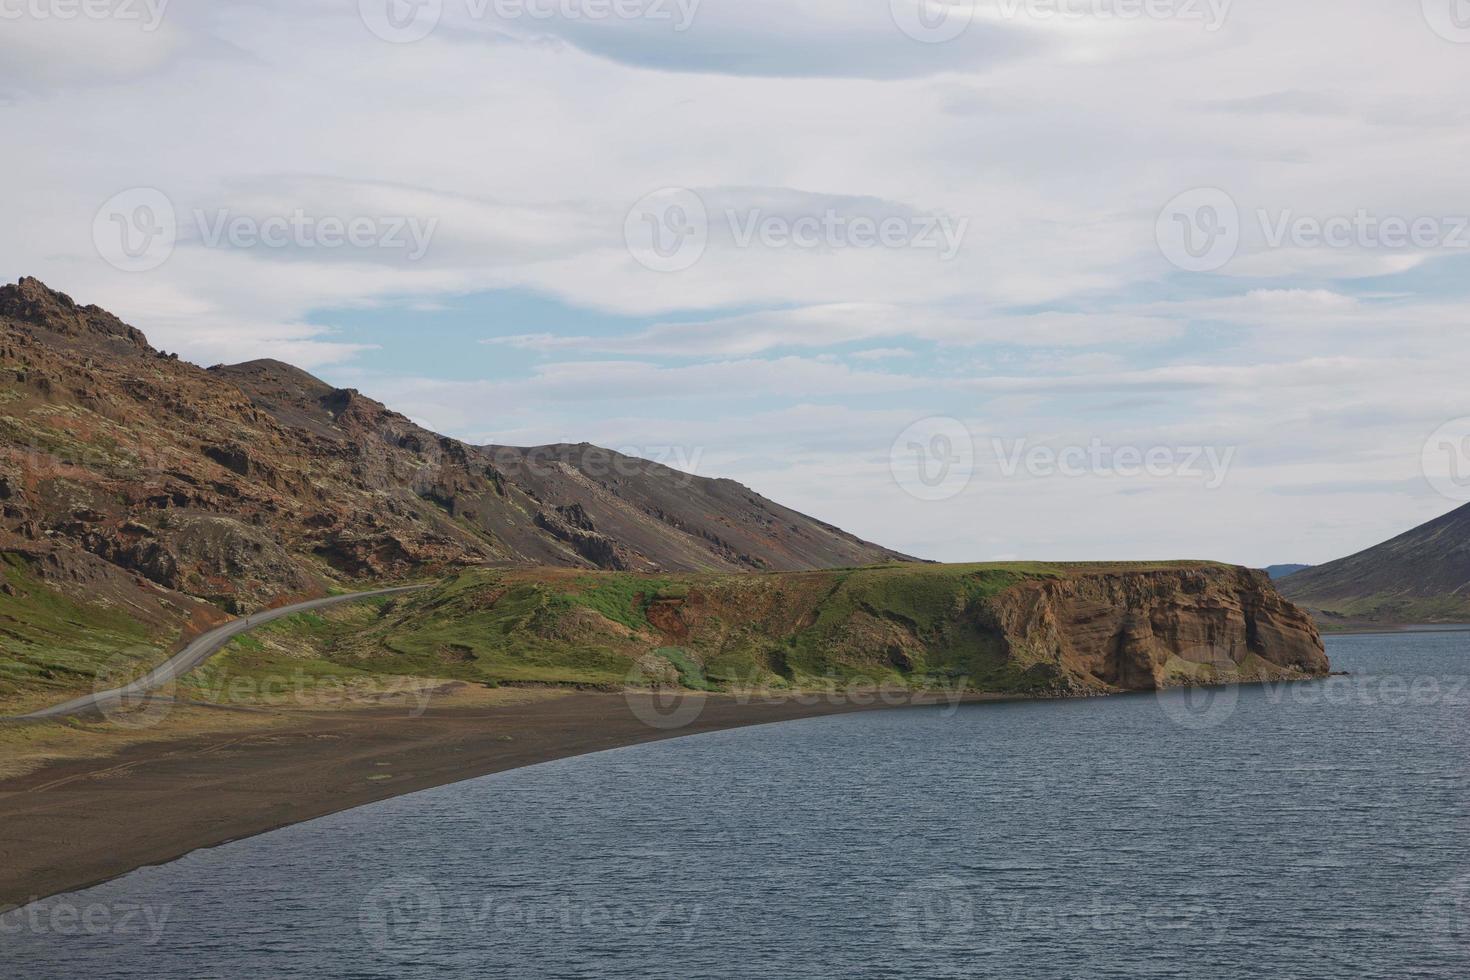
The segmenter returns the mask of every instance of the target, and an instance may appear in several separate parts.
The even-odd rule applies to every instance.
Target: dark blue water
[[[1328,644],[1336,666],[1356,675],[1297,687],[1079,701],[866,713],[707,735],[567,760],[404,797],[204,852],[0,918],[0,974],[18,977],[749,977],[1376,977],[1470,977],[1470,633],[1333,638]]]

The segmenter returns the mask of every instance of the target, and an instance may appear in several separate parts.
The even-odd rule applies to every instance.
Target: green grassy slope
[[[164,659],[163,651],[168,639],[117,606],[74,600],[39,580],[25,561],[13,554],[0,554],[0,704],[38,706],[94,689],[99,677],[122,684]]]
[[[187,682],[196,695],[226,699],[231,677],[239,680],[242,692],[264,683],[355,683],[369,677],[413,676],[454,679],[490,685],[538,683],[617,688],[629,684],[714,690],[807,689],[862,682],[916,688],[943,686],[1026,693],[1058,692],[1067,683],[1050,664],[1025,664],[1005,655],[998,631],[988,626],[987,600],[1026,579],[1065,576],[1081,571],[1165,569],[1195,565],[1052,565],[1014,563],[973,565],[903,565],[792,573],[651,575],[554,569],[464,571],[428,591],[289,618],[240,639]]]

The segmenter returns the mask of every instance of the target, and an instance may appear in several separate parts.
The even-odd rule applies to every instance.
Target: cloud
[[[877,362],[891,361],[895,359],[914,357],[915,352],[907,348],[893,348],[871,348],[851,353],[850,357],[855,360]]]
[[[1039,49],[1043,39],[1015,24],[992,23],[967,29],[952,44],[928,44],[902,33],[888,3],[856,4],[833,2],[792,3],[775,0],[640,0],[620,6],[632,16],[591,16],[582,4],[562,5],[572,16],[558,15],[558,5],[544,0],[511,0],[486,6],[486,16],[474,17],[475,5],[451,6],[446,26],[499,43],[543,44],[553,38],[592,54],[632,67],[680,73],[709,73],[748,77],[858,79],[903,79],[956,71],[978,72]],[[964,5],[956,5],[957,14],[970,16]],[[900,9],[906,2],[917,8],[917,0],[898,0]]]
[[[1424,437],[1463,412],[1464,271],[1453,250],[1269,248],[1254,231],[1223,273],[1193,275],[1169,265],[1155,236],[1161,208],[1190,188],[1224,188],[1245,214],[1451,216],[1463,212],[1464,50],[1430,31],[1417,8],[1372,4],[1348,17],[1326,0],[1236,0],[1217,32],[1186,20],[1027,19],[986,2],[958,39],[929,45],[903,34],[886,3],[704,0],[686,31],[654,21],[466,16],[469,6],[451,1],[440,29],[418,43],[384,43],[340,0],[173,3],[155,33],[111,23],[4,23],[0,37],[0,104],[12,150],[0,162],[9,197],[0,273],[34,275],[142,326],[157,345],[205,363],[270,355],[306,364],[455,434],[524,439],[683,440],[707,447],[706,467],[892,545],[936,557],[1115,557],[1199,554],[1246,561],[1322,560],[1432,511],[1440,501],[1413,487]],[[1115,489],[1086,481],[986,482],[946,505],[913,501],[893,482],[887,453],[906,425],[931,415],[961,420],[977,432],[1080,440],[1207,441],[1241,448],[1230,481],[1207,497],[1177,483]],[[384,248],[210,246],[191,219],[196,209],[262,223],[283,215],[433,220],[432,240],[417,260]],[[93,237],[100,206],[122,190],[161,189],[186,220],[180,246],[154,271],[130,274],[106,264]],[[752,219],[789,224],[830,214],[843,219],[966,222],[955,252],[837,242],[800,247],[743,236]],[[711,219],[703,254],[678,272],[647,268],[625,241],[639,201],[662,187],[695,191]],[[377,327],[370,337],[352,328],[364,310]]]
[[[65,85],[114,83],[158,71],[183,51],[189,35],[180,18],[168,18],[169,0],[138,0],[126,3],[117,0],[102,7],[35,2],[6,4],[0,12],[0,90],[39,94]],[[85,12],[95,7],[104,16],[90,16]]]
[[[1135,344],[1177,338],[1183,331],[1178,323],[1158,317],[1100,314],[1052,313],[973,318],[881,304],[850,303],[761,312],[697,322],[661,324],[632,334],[608,337],[531,334],[488,338],[481,342],[543,352],[567,350],[682,357],[751,355],[781,348],[822,347],[887,338],[904,337],[953,345],[1008,344],[1023,346],[1085,346],[1103,344]]]

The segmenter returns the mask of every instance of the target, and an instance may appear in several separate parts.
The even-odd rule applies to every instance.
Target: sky
[[[1252,565],[1321,562],[1359,550],[1470,501],[1470,346],[1465,335],[1469,275],[1470,3],[1465,0],[946,0],[0,0],[0,191],[9,223],[0,240],[0,277],[32,276],[143,328],[154,345],[204,365],[274,356],[376,397],[426,426],[475,443],[595,442],[709,476],[731,477],[778,501],[915,556],[948,561],[1209,558]]]

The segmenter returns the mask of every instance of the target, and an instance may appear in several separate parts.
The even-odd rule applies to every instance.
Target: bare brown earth
[[[351,710],[243,712],[176,707],[164,725],[127,744],[127,731],[99,724],[89,733],[55,724],[0,728],[7,754],[41,756],[39,767],[0,782],[0,910],[39,898],[96,884],[140,867],[167,862],[189,852],[402,794],[551,760],[683,735],[909,703],[943,706],[943,698],[870,694],[740,702],[731,697],[690,695],[703,706],[694,720],[681,728],[653,728],[633,710],[652,705],[648,694],[557,693],[541,690],[437,697],[420,718],[401,706]],[[965,700],[996,700],[995,696],[970,695]]]

